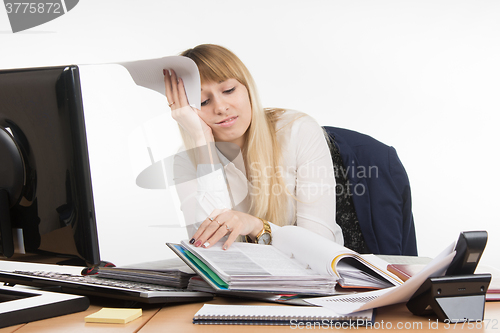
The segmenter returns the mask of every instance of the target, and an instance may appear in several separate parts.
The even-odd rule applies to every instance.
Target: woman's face
[[[200,116],[211,128],[216,141],[231,142],[236,144],[241,148],[244,142],[244,135],[250,125],[252,113],[248,91],[245,86],[235,79],[229,79],[219,82],[210,81],[201,84],[201,95],[202,99]]]

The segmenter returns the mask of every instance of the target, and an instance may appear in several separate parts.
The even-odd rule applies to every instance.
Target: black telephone
[[[423,315],[436,314],[439,320],[450,323],[469,321],[480,321],[484,319],[484,306],[487,289],[491,280],[491,274],[474,274],[476,268],[486,245],[487,239],[487,231],[470,231],[461,233],[455,247],[456,254],[443,277],[428,278],[414,294],[407,303],[407,307],[414,315]]]
[[[468,231],[461,233],[455,247],[456,254],[453,260],[450,264],[445,274],[445,276],[474,274],[476,268],[484,250],[486,245],[488,236],[486,231]]]

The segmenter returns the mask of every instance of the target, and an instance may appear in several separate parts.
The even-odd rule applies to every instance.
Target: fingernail
[[[167,74],[166,73],[166,70],[164,68],[163,70],[163,75]]]
[[[194,245],[195,247],[199,247],[201,245],[201,241],[197,241]]]
[[[194,244],[195,243],[195,239],[193,238],[191,238],[189,242],[190,244]]]
[[[223,248],[223,250],[227,250],[228,246],[226,245],[224,245]]]
[[[210,244],[209,242],[205,242],[203,245],[204,248],[206,248],[211,245]]]

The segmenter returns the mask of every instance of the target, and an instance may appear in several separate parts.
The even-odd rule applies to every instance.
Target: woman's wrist
[[[272,231],[271,226],[269,222],[260,218],[259,219],[262,223],[262,228],[259,227],[255,229],[253,233],[247,235],[246,237],[246,241],[250,243],[256,243],[266,245],[270,245],[272,242]],[[257,234],[253,235],[255,232],[255,230],[260,230]]]
[[[210,144],[214,142],[215,142],[213,135],[211,132],[203,132],[203,133],[194,137],[194,141],[196,145],[198,147]]]
[[[200,139],[195,139],[195,146],[198,147],[203,147],[207,145],[207,140],[204,138],[198,138]]]
[[[261,218],[254,217],[254,226],[252,230],[248,235],[252,240],[256,240],[255,239],[263,229],[264,228],[264,224]]]
[[[218,156],[216,152],[215,143],[212,136],[211,140],[207,135],[203,138],[199,139],[195,139],[195,144],[196,146],[195,153],[197,157],[198,163],[205,164],[216,164],[220,163]]]

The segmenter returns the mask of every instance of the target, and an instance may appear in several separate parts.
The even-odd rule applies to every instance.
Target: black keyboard
[[[94,276],[86,276],[44,271],[19,271],[0,271],[0,280],[8,284],[19,284],[43,288],[48,290],[66,292],[74,294],[105,297],[151,303],[186,302],[211,299],[213,295],[208,293],[191,291],[186,289],[171,287],[155,284],[127,281],[105,278]]]
[[[87,276],[68,274],[54,272],[34,271],[14,271],[13,273],[22,275],[46,278],[57,281],[72,282],[82,284],[105,286],[122,289],[141,291],[141,292],[150,291],[187,291],[182,289],[160,285],[143,283],[131,281],[124,281],[115,279],[103,278],[95,276]]]

